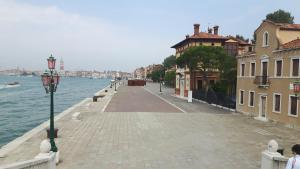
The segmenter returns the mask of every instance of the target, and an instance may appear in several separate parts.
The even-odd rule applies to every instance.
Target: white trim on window
[[[244,105],[245,101],[245,90],[242,90],[240,88],[239,93],[239,105]],[[243,103],[241,103],[241,92],[243,91]]]
[[[300,75],[300,70],[299,72],[300,68],[300,57],[291,57],[290,60],[290,76],[291,78],[295,77],[299,77]],[[297,59],[299,60],[299,67],[298,72],[298,76],[293,76],[293,60],[294,60]]]
[[[255,97],[255,91],[249,91],[248,98],[248,107],[254,107]],[[253,105],[250,105],[251,97],[250,99],[251,93],[253,93]]]
[[[292,96],[297,97],[294,95],[289,95],[289,99],[288,112],[288,116],[294,117],[298,117],[299,112],[298,114],[299,102],[297,98],[297,114],[295,115],[291,114],[291,98]]]
[[[254,77],[255,77],[256,71],[256,62],[255,61],[251,61],[250,64],[249,73],[249,77]],[[252,63],[254,63],[254,75],[252,76]]]
[[[273,107],[272,105],[273,109],[273,112],[276,113],[281,113],[282,105],[282,94],[280,93],[273,93]],[[280,97],[280,110],[278,111],[275,110],[275,105],[276,101],[275,103],[276,99],[275,101],[275,95],[279,95]]]
[[[274,66],[275,64],[274,69],[274,77],[282,77],[283,75],[283,59],[275,59],[274,62],[275,60]],[[277,61],[281,61],[281,76],[277,76]]]
[[[262,47],[267,47],[271,44],[269,44],[270,40],[270,37],[268,32],[266,30],[263,34],[263,42]],[[268,38],[266,42],[265,39],[266,39],[265,36],[268,35]]]

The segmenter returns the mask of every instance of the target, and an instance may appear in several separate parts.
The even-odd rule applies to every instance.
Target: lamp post
[[[160,94],[162,92],[161,87],[162,75],[160,73]]]
[[[47,94],[48,93],[50,92],[50,127],[49,136],[51,147],[51,151],[56,152],[57,152],[57,148],[55,144],[54,138],[55,134],[54,127],[54,100],[53,93],[56,92],[57,86],[59,83],[60,77],[55,70],[55,64],[56,60],[52,55],[47,59],[48,63],[48,67],[49,71],[46,70],[41,76],[44,88],[45,88]]]
[[[116,87],[117,83],[116,79],[117,80],[116,76],[115,75],[115,91],[117,91]]]

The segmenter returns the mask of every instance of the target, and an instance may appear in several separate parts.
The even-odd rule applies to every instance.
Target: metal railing
[[[254,84],[256,84],[256,85],[264,87],[265,86],[269,86],[270,85],[270,81],[268,76],[256,76],[254,80]]]
[[[209,89],[207,92],[207,96],[205,96],[205,91],[203,90],[194,90],[193,93],[193,98],[195,99],[204,101],[210,104],[214,104],[229,108],[234,109],[236,108],[236,104],[235,95],[233,96],[226,95],[225,93],[220,92],[216,92],[212,89]]]

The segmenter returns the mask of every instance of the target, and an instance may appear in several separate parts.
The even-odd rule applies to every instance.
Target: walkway
[[[56,124],[59,129],[59,137],[56,141],[61,154],[61,161],[57,169],[153,169],[213,169],[217,168],[232,169],[256,169],[260,168],[261,151],[266,150],[269,139],[276,139],[283,148],[290,154],[290,146],[298,141],[300,137],[297,130],[286,128],[278,124],[261,122],[243,115],[222,110],[203,103],[190,103],[172,96],[172,89],[163,88],[163,94],[158,94],[158,84],[147,84],[146,88],[140,87],[120,87],[108,106],[105,112],[101,112],[113,95],[113,90],[109,91],[107,96],[99,102],[88,101],[76,108],[68,115],[59,120]],[[39,144],[45,137],[46,133],[43,131],[22,144],[19,148],[9,153],[7,157],[0,159],[0,165],[33,158],[38,152]],[[78,111],[82,113],[82,121],[75,121],[71,120],[71,114]],[[158,96],[163,98],[185,110],[188,113],[182,113],[168,103],[161,100]],[[154,95],[145,90],[151,91]]]
[[[182,112],[166,102],[158,98],[157,96],[153,95],[147,91],[142,87],[130,86],[125,86],[120,88],[117,92],[117,93],[110,102],[108,106],[105,111],[108,112]]]

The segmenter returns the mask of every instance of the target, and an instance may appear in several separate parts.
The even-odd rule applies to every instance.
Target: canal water
[[[40,77],[33,77],[1,76],[0,74],[0,147],[18,137],[47,120],[49,119],[50,101],[50,95],[45,93]],[[55,114],[59,113],[79,102],[85,98],[94,96],[93,94],[102,89],[110,83],[110,79],[100,79],[78,78],[73,78],[63,77],[58,86],[57,91],[54,96],[55,108],[54,107]],[[5,85],[12,82],[19,82],[19,85],[11,86]]]

